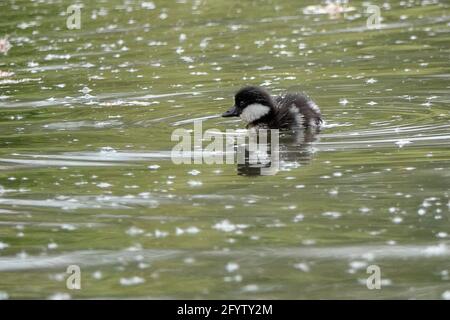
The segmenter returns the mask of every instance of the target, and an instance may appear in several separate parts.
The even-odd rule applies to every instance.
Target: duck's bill
[[[234,105],[231,109],[222,114],[222,117],[230,117],[239,116],[239,111],[237,107],[235,106]]]

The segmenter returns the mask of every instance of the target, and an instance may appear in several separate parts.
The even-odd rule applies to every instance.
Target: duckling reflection
[[[316,151],[313,145],[315,141],[318,141],[318,137],[319,129],[308,128],[308,129],[280,133],[278,142],[273,139],[268,139],[266,144],[259,143],[259,150],[256,152],[249,147],[249,144],[242,145],[238,145],[237,153],[243,157],[243,160],[237,162],[237,171],[238,175],[250,176],[271,175],[275,175],[278,171],[310,164],[312,161]],[[272,138],[271,134],[268,136]]]

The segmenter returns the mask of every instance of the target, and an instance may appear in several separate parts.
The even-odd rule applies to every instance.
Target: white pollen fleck
[[[201,181],[195,180],[190,180],[187,182],[189,186],[193,187],[197,187],[202,185],[203,183]]]
[[[107,188],[112,186],[111,184],[104,182],[100,182],[102,183],[99,183],[98,182],[97,187],[102,188]]]
[[[194,169],[194,170],[189,171],[188,174],[195,176],[201,173],[200,171]]]
[[[55,243],[49,243],[47,247],[49,248],[47,249],[53,250],[51,249],[55,249],[59,246]]]
[[[327,212],[322,213],[323,216],[329,217],[335,219],[339,218],[342,215],[340,214],[342,213],[329,211]]]
[[[295,268],[304,272],[308,272],[310,271],[310,267],[305,263],[298,263],[294,265],[294,269]]]
[[[225,267],[228,273],[229,272],[233,272],[238,270],[239,269],[239,265],[238,264],[233,262],[228,262],[230,263],[227,263],[226,267]]]
[[[124,286],[127,286],[141,284],[145,282],[145,279],[144,279],[140,277],[134,276],[135,277],[127,278],[121,278],[120,280],[120,284]]]
[[[344,106],[348,104],[349,101],[345,98],[343,98],[339,100],[339,104],[344,105]]]
[[[442,294],[442,299],[446,300],[450,300],[450,290],[448,290],[443,293]]]
[[[404,219],[398,216],[396,218],[395,216],[392,220],[394,223],[398,224],[402,222],[403,220]]]

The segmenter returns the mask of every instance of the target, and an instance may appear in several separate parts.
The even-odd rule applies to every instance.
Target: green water
[[[447,1],[387,1],[381,8],[381,30],[368,30],[362,2],[350,1],[355,10],[334,18],[324,14],[303,14],[304,7],[318,3],[298,1],[154,1],[155,8],[139,1],[83,1],[80,30],[67,30],[65,11],[70,2],[53,0],[42,3],[26,1],[1,1],[0,6],[0,37],[8,35],[12,46],[7,55],[0,54],[0,70],[15,74],[0,78],[0,298],[259,298],[320,299],[450,298],[450,108],[450,7]],[[245,128],[239,119],[215,117],[232,106],[234,92],[244,84],[262,85],[275,94],[292,87],[305,91],[320,105],[326,124],[314,141],[299,145],[285,142],[280,171],[274,176],[241,176],[233,164],[174,164],[170,157],[172,132],[178,128],[193,129],[192,119],[203,118],[203,129],[215,128],[220,130]],[[81,269],[81,290],[66,289],[67,266],[78,265]],[[369,290],[366,285],[369,265],[378,265],[381,271],[381,290]]]

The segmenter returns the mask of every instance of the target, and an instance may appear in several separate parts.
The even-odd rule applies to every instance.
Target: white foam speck
[[[194,226],[190,226],[192,227],[188,227],[186,230],[187,233],[192,234],[196,234],[200,232],[200,229]]]
[[[341,215],[341,213],[332,211],[330,211],[322,213],[323,216],[329,217],[335,219],[339,218]]]
[[[168,232],[162,231],[161,231],[157,229],[158,230],[155,230],[154,234],[156,238],[163,238],[168,236],[169,234]]]
[[[178,236],[183,234],[186,232],[182,229],[177,227],[175,231],[175,234]]]
[[[87,87],[83,87],[81,90],[78,91],[84,94],[87,94],[93,90]]]
[[[139,235],[144,233],[144,230],[133,226],[129,228],[126,232],[126,234],[131,235],[129,236],[134,236]]]
[[[339,104],[344,105],[344,106],[348,104],[349,101],[345,98],[343,98],[339,100]]]
[[[111,184],[104,182],[100,182],[102,183],[99,183],[98,182],[97,187],[102,188],[107,188],[112,186]]]
[[[154,2],[148,1],[150,2],[143,2],[141,3],[141,7],[144,9],[150,10],[154,10],[156,8],[156,4],[155,6]]]
[[[227,282],[241,282],[243,278],[242,276],[238,274],[239,275],[229,276],[224,277],[224,281]]]
[[[77,229],[76,226],[75,226],[71,224],[63,224],[62,226],[61,224],[61,229],[63,230],[72,231]]]
[[[175,232],[177,236],[178,235],[181,235],[185,233],[190,234],[196,234],[200,232],[200,229],[194,226],[192,226],[185,229],[179,228],[177,227]]]
[[[450,290],[448,290],[442,293],[442,299],[446,300],[450,300]]]
[[[258,285],[254,284],[250,284],[245,286],[244,286],[242,290],[246,292],[255,292],[259,290],[259,289]]]
[[[2,250],[10,246],[6,243],[0,241],[0,250]]]
[[[228,220],[224,220],[220,222],[215,224],[213,227],[215,229],[226,232],[231,232],[235,231],[239,229],[243,229],[248,227],[247,225],[241,224],[233,224]]]
[[[50,248],[50,250],[58,248],[58,245],[55,243],[49,243],[47,246],[49,250]]]
[[[298,264],[294,264],[294,268],[295,268],[304,272],[309,272],[310,270],[310,266],[309,268],[308,264],[304,263],[296,263]]]
[[[225,267],[225,268],[227,271],[228,272],[233,272],[239,269],[239,265],[238,264],[233,262],[229,262]]]
[[[397,216],[393,218],[392,221],[397,224],[401,223],[403,220],[404,219],[398,216]]]
[[[401,140],[396,141],[395,144],[400,148],[401,148],[406,145],[411,144],[412,142],[408,140],[401,139]]]
[[[424,249],[424,253],[427,255],[432,256],[436,256],[443,255],[448,249],[446,245],[444,244],[439,244],[435,246],[430,246]]]
[[[350,267],[355,270],[357,270],[365,268],[367,266],[367,262],[363,261],[353,261],[351,262],[350,263]]]
[[[395,213],[397,210],[398,209],[394,207],[390,207],[389,210],[390,213]]]
[[[201,186],[203,183],[201,181],[195,180],[190,180],[187,182],[189,186],[194,187]]]
[[[145,279],[142,278],[137,276],[133,276],[135,277],[127,278],[121,278],[120,280],[120,284],[124,286],[128,286],[141,284],[145,282]]]
[[[52,295],[48,298],[51,300],[70,300],[71,298],[71,296],[67,293],[56,293]]]

